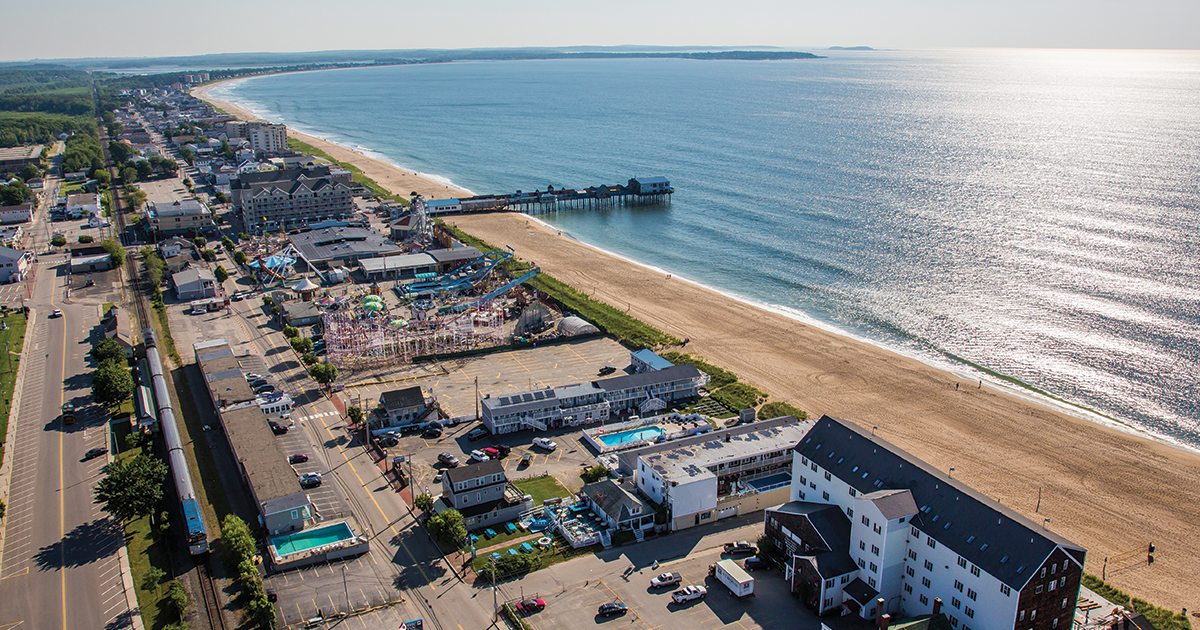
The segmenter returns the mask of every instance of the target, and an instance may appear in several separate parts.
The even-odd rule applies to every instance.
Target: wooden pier
[[[631,178],[626,185],[604,185],[580,189],[555,189],[549,186],[546,191],[518,192],[513,194],[487,195],[456,199],[443,199],[426,201],[425,206],[429,215],[435,215],[509,211],[535,215],[564,211],[602,209],[614,207],[669,204],[674,191],[665,177]]]

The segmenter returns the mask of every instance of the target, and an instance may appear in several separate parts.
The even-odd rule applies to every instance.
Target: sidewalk
[[[14,381],[7,430],[4,439],[6,450],[4,460],[0,467],[0,498],[8,507],[11,478],[14,458],[11,449],[15,444],[15,438],[17,429],[21,400],[23,379],[28,361],[22,359],[19,363],[17,375]],[[22,348],[26,348],[34,327],[31,323],[37,321],[37,310],[31,306],[27,315],[27,323]],[[4,550],[4,543],[6,531],[6,519],[0,519],[0,566],[2,566]]]

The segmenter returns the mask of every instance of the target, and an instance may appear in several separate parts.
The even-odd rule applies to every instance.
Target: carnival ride
[[[253,260],[247,263],[247,266],[258,272],[258,276],[267,285],[277,282],[283,283],[292,273],[294,265],[297,259],[303,261],[308,269],[317,275],[323,282],[330,284],[329,279],[298,249],[292,243],[288,243],[276,252],[268,254],[264,251],[255,256]]]

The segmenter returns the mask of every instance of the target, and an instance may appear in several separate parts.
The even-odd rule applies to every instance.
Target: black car
[[[476,441],[488,436],[490,433],[487,428],[483,426],[479,426],[466,434],[467,439],[471,441]]]
[[[431,428],[426,428],[422,435],[423,438],[440,438],[443,432],[440,428],[429,427]]]
[[[611,374],[615,372],[617,368],[610,366],[603,366],[599,371],[599,375],[607,375]]]
[[[772,567],[768,560],[760,556],[749,557],[744,563],[744,566],[747,571],[764,570],[768,570]]]
[[[627,605],[621,602],[611,602],[600,605],[598,609],[597,614],[604,617],[623,615],[627,613],[628,609]]]
[[[505,445],[497,444],[492,447],[498,450],[501,458],[505,458],[511,453],[511,448]]]
[[[386,434],[378,438],[377,438],[380,445],[386,447],[393,447],[398,445],[399,440],[397,436],[393,434]]]
[[[280,435],[288,433],[289,428],[274,421],[270,421],[269,424],[272,431],[275,435]]]
[[[99,457],[108,453],[107,448],[98,447],[91,449],[86,452],[84,457],[86,460],[90,460]]]

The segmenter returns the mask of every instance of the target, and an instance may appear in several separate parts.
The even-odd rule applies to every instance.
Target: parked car
[[[455,456],[447,452],[442,452],[437,456],[438,461],[448,467],[453,468],[458,466],[460,462]]]
[[[690,585],[673,593],[672,598],[675,603],[680,604],[699,599],[703,599],[707,596],[707,591],[705,587],[697,585]]]
[[[724,544],[724,553],[729,554],[734,554],[757,553],[758,550],[756,544],[743,540]]]
[[[435,475],[433,482],[434,480],[434,483],[441,483],[443,479],[444,475],[444,473],[440,471]]]
[[[532,599],[521,602],[516,605],[518,612],[525,614],[529,614],[541,611],[545,608],[545,601],[540,598],[536,599]]]
[[[598,616],[609,617],[627,614],[628,609],[627,605],[621,602],[611,602],[600,605],[597,612]]]
[[[745,560],[744,564],[744,568],[748,571],[763,570],[767,570],[771,569],[771,564],[767,559],[761,556],[754,556]]]
[[[295,464],[307,462],[309,458],[306,454],[302,453],[294,453],[289,458],[289,464]]]
[[[518,465],[520,467],[527,467],[532,464],[533,455],[529,453],[525,453],[522,458]]]
[[[474,450],[470,453],[470,457],[472,461],[480,462],[484,462],[489,461],[490,458],[488,456],[484,451],[478,450]]]
[[[253,380],[249,380],[248,383],[251,388],[257,388],[269,384],[269,381],[262,378],[258,378]]]
[[[493,447],[488,447],[481,450],[487,455],[488,458],[493,459],[500,459],[500,451]]]
[[[599,375],[608,375],[614,373],[618,368],[611,366],[603,366],[599,371]]]
[[[488,436],[490,432],[486,427],[481,425],[472,430],[466,434],[467,439],[471,441],[476,441]]]
[[[493,446],[499,453],[500,458],[504,458],[508,457],[511,452],[511,447],[501,444],[497,444]]]
[[[256,373],[247,373],[245,376],[248,381],[253,381],[266,378],[264,376]]]
[[[547,438],[538,437],[533,439],[532,443],[533,445],[548,451],[555,451],[557,447],[557,443]]]
[[[312,472],[314,473],[306,473],[300,476],[299,481],[301,487],[306,489],[318,487],[322,484],[322,476],[318,473]]]
[[[670,586],[674,586],[680,584],[682,580],[682,574],[670,572],[661,574],[650,580],[650,588],[660,588]]]
[[[397,435],[391,434],[385,434],[385,435],[378,437],[377,440],[379,444],[385,447],[393,447],[398,445],[399,439]]]
[[[269,425],[272,431],[276,435],[280,435],[288,433],[289,428],[274,421],[270,421]]]
[[[424,438],[429,438],[429,439],[441,437],[443,433],[442,429],[434,427],[430,427],[425,429],[421,436]]]
[[[90,460],[102,456],[108,453],[108,448],[98,447],[89,450],[85,453],[84,460]]]

